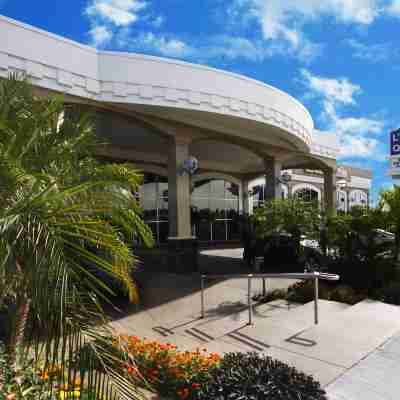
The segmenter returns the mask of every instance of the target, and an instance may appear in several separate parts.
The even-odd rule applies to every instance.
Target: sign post
[[[392,176],[395,179],[400,179],[400,129],[396,129],[398,130],[391,131],[390,134],[390,154],[389,158],[390,162],[390,168],[388,174]]]

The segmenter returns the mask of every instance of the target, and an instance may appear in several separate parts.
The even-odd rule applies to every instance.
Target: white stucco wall
[[[89,99],[117,103],[138,104],[180,108],[248,119],[278,127],[291,135],[304,144],[303,150],[307,149],[313,154],[329,158],[336,158],[334,141],[315,132],[312,118],[306,108],[297,100],[280,90],[258,81],[239,75],[207,67],[174,60],[135,54],[102,52],[22,23],[0,16],[0,76],[5,77],[12,71],[26,72],[37,86]]]

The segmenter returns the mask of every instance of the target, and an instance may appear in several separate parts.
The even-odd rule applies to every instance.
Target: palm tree
[[[14,318],[9,322],[12,333],[7,353],[15,370],[21,365],[27,349],[47,365],[59,363],[67,370],[68,376],[79,373],[90,388],[110,387],[122,398],[134,398],[134,390],[117,370],[122,362],[107,350],[109,332],[102,304],[114,294],[113,290],[102,278],[120,283],[133,302],[138,300],[137,288],[130,275],[136,261],[128,244],[138,239],[148,245],[152,245],[152,235],[142,219],[140,209],[134,196],[141,181],[140,173],[128,165],[101,164],[93,155],[98,144],[90,117],[65,105],[61,97],[37,97],[25,78],[15,75],[0,81],[0,303],[11,302],[15,306]]]
[[[388,190],[382,192],[380,196],[380,207],[386,215],[386,219],[389,230],[395,234],[394,258],[396,261],[400,261],[400,187],[395,185],[392,189]]]

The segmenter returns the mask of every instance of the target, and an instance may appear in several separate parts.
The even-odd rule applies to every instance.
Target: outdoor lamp
[[[197,159],[194,157],[192,156],[190,157],[184,161],[180,169],[180,174],[182,175],[186,173],[190,175],[192,175],[197,171],[199,167],[199,163]]]
[[[277,182],[282,184],[286,184],[291,181],[292,177],[289,173],[285,172],[279,177],[277,177]]]

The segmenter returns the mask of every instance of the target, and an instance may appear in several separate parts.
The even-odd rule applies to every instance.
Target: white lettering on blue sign
[[[390,147],[391,155],[400,155],[400,129],[393,131],[390,134]]]

